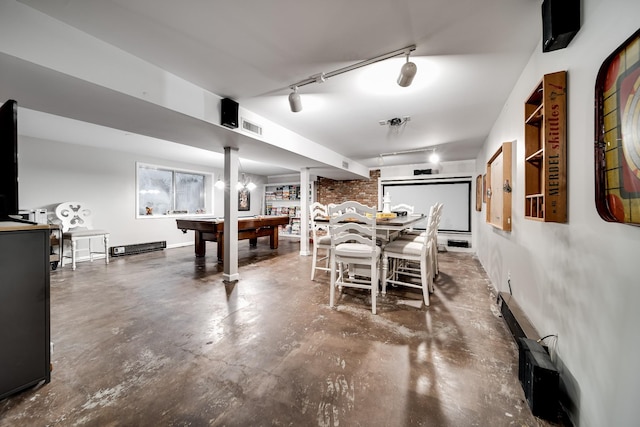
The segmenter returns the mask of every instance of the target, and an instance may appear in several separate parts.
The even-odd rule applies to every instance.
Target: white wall
[[[93,226],[111,231],[110,246],[166,240],[168,246],[193,244],[193,232],[183,233],[177,229],[175,217],[136,218],[136,162],[140,162],[186,170],[212,174],[213,179],[222,174],[221,170],[198,165],[187,164],[150,156],[140,156],[128,153],[20,136],[18,140],[19,160],[19,200],[21,209],[47,208],[52,212],[57,204],[66,201],[81,201],[90,205],[94,213]],[[251,192],[251,211],[241,212],[242,216],[259,214],[265,177],[246,174],[258,186]],[[213,198],[213,211],[211,216],[224,216],[224,190],[213,188],[208,197]]]
[[[502,291],[508,290],[507,278],[510,273],[513,294],[541,335],[558,334],[557,342],[548,341],[555,349],[552,355],[561,371],[562,381],[569,398],[566,403],[575,424],[579,426],[637,426],[640,419],[640,366],[637,362],[640,351],[640,341],[637,327],[640,323],[640,282],[637,265],[640,246],[640,228],[627,225],[607,223],[598,216],[594,201],[594,92],[596,76],[603,60],[640,27],[640,2],[636,0],[582,0],[582,28],[567,49],[542,54],[541,44],[533,54],[487,140],[483,151],[477,160],[476,173],[484,173],[487,160],[503,141],[515,141],[514,148],[512,233],[497,231],[484,223],[484,211],[477,214],[477,252],[495,287]],[[565,225],[524,220],[524,180],[523,155],[524,147],[523,102],[544,74],[561,70],[568,70],[568,221]]]

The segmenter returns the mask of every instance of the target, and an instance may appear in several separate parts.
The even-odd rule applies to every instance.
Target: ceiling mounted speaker
[[[543,43],[542,48],[543,52],[553,51],[567,47],[580,28],[580,0],[544,0],[542,4],[543,38]]]
[[[238,128],[238,116],[239,104],[233,100],[228,98],[221,99],[221,125],[230,128]]]

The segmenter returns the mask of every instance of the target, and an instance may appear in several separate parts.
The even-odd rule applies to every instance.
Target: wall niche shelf
[[[525,102],[525,181],[525,207],[524,214],[526,219],[548,222],[567,222],[566,207],[566,70],[554,73],[546,74],[530,95]]]
[[[511,231],[511,208],[512,180],[511,176],[512,172],[512,149],[511,142],[504,142],[487,163],[486,184],[486,195],[487,199],[486,208],[486,222],[497,228],[507,231]]]

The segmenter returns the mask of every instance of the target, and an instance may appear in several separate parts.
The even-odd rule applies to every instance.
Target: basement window
[[[207,202],[207,189],[211,189],[211,175],[199,172],[182,170],[166,167],[137,163],[137,217],[158,217],[196,215],[211,212],[211,207]]]

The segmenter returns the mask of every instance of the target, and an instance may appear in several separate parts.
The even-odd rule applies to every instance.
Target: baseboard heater
[[[528,404],[533,415],[552,421],[558,420],[559,402],[559,374],[551,359],[547,348],[537,342],[540,338],[537,332],[511,294],[501,292],[498,297],[501,313],[504,320],[518,346],[519,356],[519,366],[518,375]]]
[[[447,246],[452,247],[470,248],[469,240],[464,240],[448,239],[447,242]]]
[[[145,243],[116,246],[110,247],[110,256],[115,257],[136,254],[144,253],[162,250],[166,248],[166,241],[159,241],[155,242],[151,242]]]
[[[553,421],[558,420],[559,400],[559,374],[551,359],[545,348],[536,340],[525,338],[518,338],[519,358],[519,379],[523,388],[527,402],[534,416]]]

